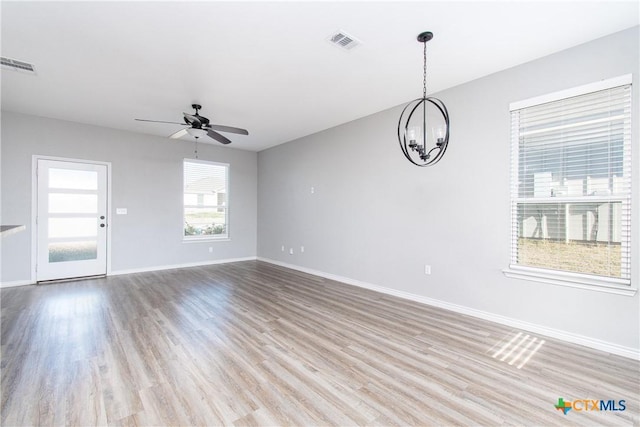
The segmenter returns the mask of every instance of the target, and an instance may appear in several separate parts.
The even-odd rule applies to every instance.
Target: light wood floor
[[[296,425],[639,425],[639,362],[438,309],[259,262],[240,263],[130,275],[50,285],[2,289],[1,425]],[[561,396],[566,401],[577,399],[626,400],[625,412],[560,412],[553,407]]]

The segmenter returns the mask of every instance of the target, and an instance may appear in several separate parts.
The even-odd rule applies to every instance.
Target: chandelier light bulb
[[[415,151],[422,142],[422,128],[419,126],[409,126],[406,131],[406,139],[410,142],[408,144],[412,151]]]

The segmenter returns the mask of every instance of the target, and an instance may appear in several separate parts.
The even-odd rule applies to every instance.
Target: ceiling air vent
[[[35,74],[35,69],[34,65],[21,61],[9,58],[4,57],[0,57],[0,60],[2,68],[8,69],[21,72]]]
[[[361,44],[361,42],[354,37],[341,30],[340,30],[329,37],[328,41],[335,45],[344,49],[349,50]]]

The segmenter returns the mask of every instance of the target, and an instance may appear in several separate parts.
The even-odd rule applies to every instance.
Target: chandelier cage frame
[[[438,98],[426,96],[426,42],[433,38],[432,32],[424,32],[418,35],[417,40],[424,44],[423,53],[423,96],[410,101],[403,109],[398,122],[398,141],[405,157],[413,164],[420,167],[432,166],[439,162],[444,155],[448,147],[450,128],[450,122],[448,110],[443,102]],[[427,126],[427,106],[433,105],[437,111],[441,114],[444,126],[444,134],[437,137],[433,146],[427,146],[428,137]],[[414,114],[422,112],[422,122],[420,128],[422,140],[422,144],[408,136]]]

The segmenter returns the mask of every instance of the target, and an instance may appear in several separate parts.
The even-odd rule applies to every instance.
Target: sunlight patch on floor
[[[514,365],[519,369],[525,366],[529,361],[545,343],[546,341],[522,332],[518,332],[509,339],[509,336],[505,337],[502,341],[493,346],[488,352],[492,354],[492,358],[505,362],[512,366]]]

